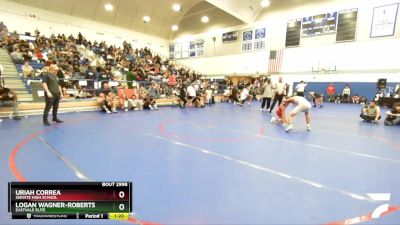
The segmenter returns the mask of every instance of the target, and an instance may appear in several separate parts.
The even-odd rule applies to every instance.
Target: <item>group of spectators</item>
[[[126,85],[131,88],[141,81],[148,83],[152,81],[157,81],[156,85],[147,86],[149,94],[154,98],[171,95],[178,90],[177,84],[185,81],[189,83],[197,80],[200,76],[196,72],[153,53],[149,48],[133,48],[131,44],[124,41],[121,47],[117,47],[113,45],[107,45],[105,42],[89,41],[80,33],[75,37],[71,35],[67,37],[65,34],[52,35],[48,38],[42,35],[36,29],[34,41],[21,40],[18,34],[14,33],[5,36],[0,44],[8,50],[14,62],[21,65],[22,76],[26,78],[41,78],[42,74],[46,72],[50,63],[57,64],[60,69],[57,75],[60,79],[66,81],[61,82],[64,94],[67,98],[66,90],[70,89],[81,90],[76,92],[75,97],[79,93],[86,94],[82,96],[92,97],[95,93],[94,81],[114,81],[119,82],[118,86]],[[32,62],[38,62],[43,65],[43,68],[34,70],[35,69],[31,66]],[[89,83],[85,86],[79,85],[79,79],[87,79]]]
[[[368,105],[363,107],[360,116],[364,122],[368,122],[377,123],[382,117],[380,108],[376,103],[375,101],[371,101]],[[385,125],[389,126],[400,125],[400,103],[396,103],[392,108],[392,109],[386,112],[386,117],[384,123]]]

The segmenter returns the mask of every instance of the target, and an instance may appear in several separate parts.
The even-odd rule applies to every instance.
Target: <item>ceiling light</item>
[[[150,17],[148,16],[144,16],[143,19],[144,22],[146,23],[150,22]]]
[[[112,4],[108,3],[109,4],[105,4],[104,7],[106,11],[113,11],[113,7],[114,8]]]
[[[270,0],[262,0],[261,3],[262,8],[263,7],[267,7],[270,6]]]
[[[209,17],[207,16],[203,16],[201,19],[202,22],[204,23],[208,23],[209,21]]]
[[[173,4],[172,9],[177,12],[181,11],[182,7],[181,9],[181,5],[176,3],[177,4]]]
[[[177,31],[179,29],[178,25],[172,25],[171,29],[174,31]]]

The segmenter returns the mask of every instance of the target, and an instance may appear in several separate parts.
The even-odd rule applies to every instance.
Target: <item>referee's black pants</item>
[[[271,113],[275,106],[277,102],[279,103],[278,106],[278,108],[280,104],[281,105],[284,95],[282,94],[275,94],[274,100],[271,107],[269,112]]]
[[[57,116],[59,105],[60,99],[60,95],[58,94],[52,94],[53,97],[51,98],[50,99],[47,95],[47,93],[45,93],[45,100],[46,104],[43,115],[43,122],[48,121],[48,115],[51,108],[53,108],[52,114],[53,116],[53,121],[57,119],[58,118]]]

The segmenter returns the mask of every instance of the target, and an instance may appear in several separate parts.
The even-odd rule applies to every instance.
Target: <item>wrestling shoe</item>
[[[285,131],[287,132],[291,132],[289,131],[293,130],[293,125],[287,125]]]

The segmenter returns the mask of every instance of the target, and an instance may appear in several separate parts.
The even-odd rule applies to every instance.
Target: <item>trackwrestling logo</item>
[[[377,207],[373,212],[371,216],[371,218],[376,219],[380,218],[383,214],[388,212],[389,210],[389,204],[387,203],[388,204],[383,204]],[[375,201],[382,201],[389,202],[391,197],[391,194],[389,193],[367,193],[368,196]]]

